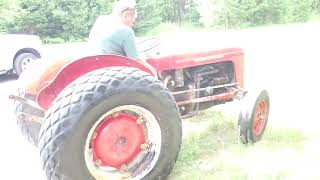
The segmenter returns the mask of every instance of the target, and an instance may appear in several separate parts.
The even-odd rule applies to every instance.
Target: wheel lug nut
[[[117,118],[119,115],[119,113],[117,112],[113,113],[112,116],[113,118]]]
[[[120,168],[120,172],[122,173],[126,173],[128,170],[128,166],[126,164],[122,164]]]
[[[146,120],[144,118],[140,117],[139,117],[136,122],[137,122],[138,125],[140,125],[146,122]]]
[[[102,161],[99,159],[94,162],[96,166],[101,166],[102,165]]]
[[[150,144],[146,143],[145,144],[141,144],[140,146],[141,150],[146,150],[150,148]]]
[[[97,135],[97,132],[94,132],[92,136],[92,139],[96,139]]]

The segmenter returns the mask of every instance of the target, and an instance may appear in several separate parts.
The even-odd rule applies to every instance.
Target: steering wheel
[[[137,42],[137,49],[139,53],[143,53],[148,55],[151,54],[155,54],[157,55],[161,52],[159,52],[154,49],[160,45],[160,39],[158,38],[149,38],[147,39],[143,39]]]

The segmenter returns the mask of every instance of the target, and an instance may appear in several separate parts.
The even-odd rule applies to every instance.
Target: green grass
[[[303,166],[307,167],[311,164],[310,160],[316,162],[320,161],[320,156],[316,151],[312,151],[312,147],[308,148],[308,144],[312,144],[313,140],[308,137],[301,130],[295,129],[277,128],[269,124],[264,136],[260,142],[254,145],[245,146],[238,141],[237,124],[236,119],[225,116],[222,112],[211,110],[206,111],[195,117],[184,120],[184,124],[203,124],[203,128],[198,132],[194,130],[184,136],[179,156],[175,166],[168,180],[204,180],[221,179],[225,180],[274,179],[278,180],[295,178],[305,175],[299,169]],[[320,179],[320,175],[308,173],[307,177]],[[299,164],[296,160],[302,161]],[[309,150],[313,153],[308,154]]]
[[[302,24],[315,23],[320,22],[320,15],[316,14],[312,14],[308,22],[300,23],[275,24],[268,24],[256,26],[238,28],[222,29],[214,27],[202,27],[191,24],[185,23],[180,26],[178,24],[167,22],[160,23],[159,25],[155,27],[143,34],[140,34],[139,37],[169,37],[174,37],[182,33],[186,33],[195,32],[199,33],[210,32],[225,32],[239,30],[255,29],[259,28],[278,27],[286,26],[291,25]]]

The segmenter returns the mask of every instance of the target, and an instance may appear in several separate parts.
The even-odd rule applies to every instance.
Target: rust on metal
[[[237,83],[231,83],[233,84],[229,84],[214,86],[209,86],[205,88],[200,88],[187,90],[183,91],[174,92],[171,94],[176,95],[185,93],[192,92],[203,91],[209,89],[216,89],[220,88],[227,87],[237,86],[239,84]]]
[[[28,114],[21,112],[20,112],[16,115],[17,117],[17,119],[25,121],[28,121],[41,124],[42,123],[42,119],[44,118],[40,117],[34,115]]]
[[[16,100],[22,102],[27,102],[27,99],[19,96],[13,95],[9,95],[9,99]]]
[[[45,110],[43,109],[35,102],[26,98],[24,98],[19,96],[13,95],[9,95],[9,99],[21,102],[22,103],[27,104],[33,108],[43,111]]]
[[[232,91],[234,92],[229,92],[217,95],[203,97],[189,100],[185,101],[177,102],[177,105],[180,106],[192,103],[207,102],[207,101],[220,100],[226,100],[234,98],[237,93],[236,91]]]

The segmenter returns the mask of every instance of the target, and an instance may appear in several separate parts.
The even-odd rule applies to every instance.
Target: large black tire
[[[36,145],[37,145],[38,141],[38,137],[41,125],[40,123],[37,123],[33,121],[25,120],[18,118],[19,113],[24,113],[44,118],[45,113],[44,111],[37,109],[29,105],[16,100],[14,103],[15,107],[14,114],[17,121],[17,124],[23,134],[31,144]],[[35,96],[26,96],[25,92],[23,90],[19,89],[18,90],[18,95],[21,97],[27,98],[30,100],[35,100]]]
[[[20,54],[15,58],[14,63],[14,69],[17,75],[20,76],[20,75],[24,70],[23,66],[24,64],[29,62],[30,63],[29,61],[34,61],[40,58],[40,57],[32,53],[24,53]]]
[[[263,135],[267,125],[269,114],[270,106],[270,102],[268,92],[265,90],[261,90],[263,91],[258,91],[248,92],[244,98],[241,107],[238,124],[239,124],[240,128],[240,139],[243,144],[254,143],[260,141]],[[257,118],[261,119],[259,121],[263,120],[264,124],[260,123],[260,128],[256,129],[255,126],[255,120],[257,123]],[[256,114],[262,114],[261,118],[256,116],[258,115]]]
[[[87,180],[94,179],[87,168],[84,157],[84,148],[89,131],[97,120],[106,112],[117,107],[125,105],[138,105],[147,109],[154,114],[161,129],[162,139],[162,144],[159,158],[154,167],[143,179],[155,179],[159,180],[164,179],[169,175],[176,161],[180,149],[182,134],[181,121],[179,112],[173,97],[162,83],[149,74],[134,68],[124,67],[113,67],[94,71],[85,75],[72,83],[62,91],[54,101],[49,110],[40,131],[39,142],[38,147],[39,147],[45,173],[49,180]]]

